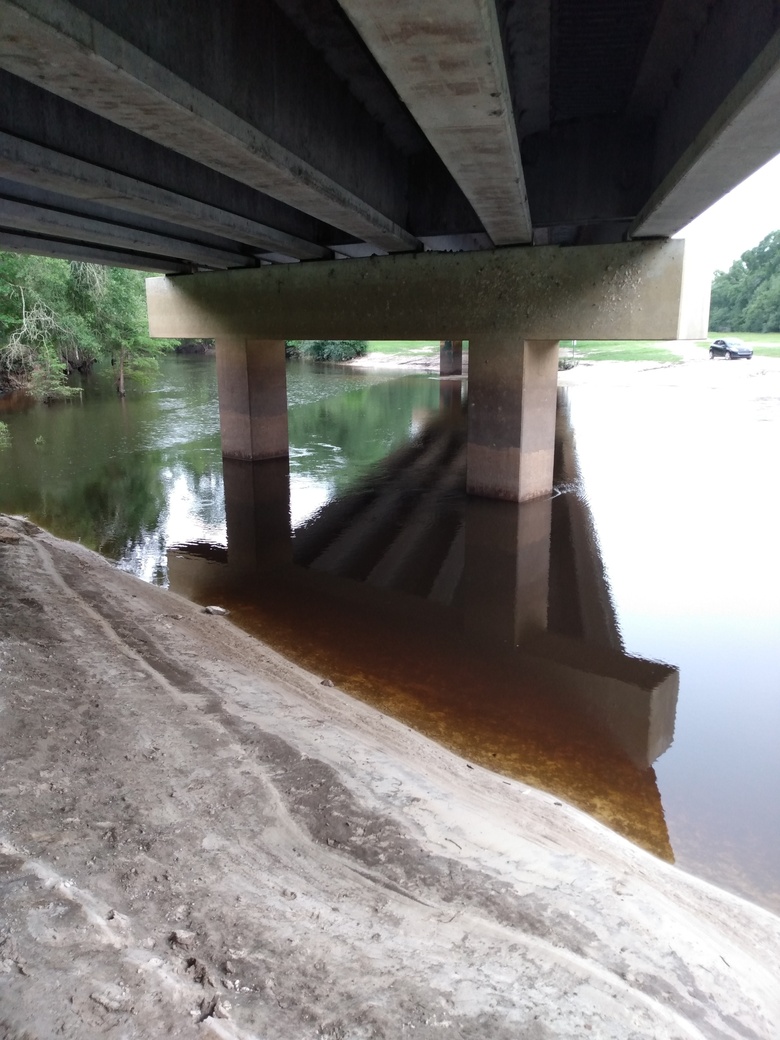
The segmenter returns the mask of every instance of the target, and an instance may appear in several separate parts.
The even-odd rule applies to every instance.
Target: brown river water
[[[226,606],[235,621],[327,680],[456,750],[465,759],[556,793],[655,854],[780,912],[780,553],[778,549],[780,406],[761,390],[735,394],[718,370],[716,383],[681,385],[661,379],[594,380],[560,390],[555,491],[551,499],[519,506],[466,498],[462,381],[392,373],[292,365],[289,372],[291,462],[221,464],[213,358],[171,358],[153,389],[121,403],[97,384],[75,405],[0,408],[11,442],[0,453],[0,511],[26,514],[52,531],[101,551],[121,567],[201,602]]]

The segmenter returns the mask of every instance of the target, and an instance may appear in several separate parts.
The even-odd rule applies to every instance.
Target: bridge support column
[[[442,340],[440,343],[440,375],[445,376],[462,375],[462,340]]]
[[[552,488],[557,385],[558,342],[553,340],[526,340],[519,334],[486,334],[470,340],[467,473],[467,489],[470,494],[519,502],[549,494]]]
[[[285,340],[264,340],[230,336],[217,337],[217,371],[222,451],[223,457],[251,461],[288,456],[288,439],[285,352]]]

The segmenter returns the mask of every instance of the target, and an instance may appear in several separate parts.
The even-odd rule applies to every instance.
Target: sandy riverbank
[[[466,1038],[773,1038],[780,1034],[780,919],[655,860],[560,801],[475,767],[292,665],[221,618],[113,568],[96,555],[15,520],[2,519],[0,534],[0,1038],[105,1037],[377,1038],[458,1036]]]

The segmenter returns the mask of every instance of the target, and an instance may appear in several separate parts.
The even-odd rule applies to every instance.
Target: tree
[[[157,368],[157,358],[160,353],[171,348],[173,342],[152,339],[148,334],[143,276],[140,272],[119,268],[109,268],[86,264],[71,264],[74,295],[90,327],[91,335],[100,345],[101,352],[117,369],[116,385],[119,396],[126,396],[126,378],[142,380]]]
[[[354,341],[350,340],[288,340],[286,344],[286,357],[310,361],[345,361],[364,356],[367,351],[367,342],[363,340]]]
[[[88,374],[95,361],[107,360],[117,367],[117,391],[124,397],[127,378],[139,379],[156,367],[158,354],[171,348],[172,342],[148,337],[143,274],[137,271],[0,252],[0,384],[24,387],[40,398],[49,399],[73,392],[66,384],[67,376],[75,370]]]
[[[47,258],[0,254],[0,376],[8,386],[25,387],[37,396],[47,398],[66,395],[69,391],[64,382],[68,369],[67,358],[76,354],[87,333],[80,317],[72,313],[67,303],[67,266]]]
[[[780,230],[768,235],[754,248],[745,252],[732,265],[728,272],[716,272],[712,286],[710,317],[710,328],[721,331],[780,331]]]

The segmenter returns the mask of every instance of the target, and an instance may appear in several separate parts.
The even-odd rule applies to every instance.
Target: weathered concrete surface
[[[332,256],[331,251],[253,220],[148,183],[40,146],[15,136],[0,132],[0,175],[22,183],[103,204],[108,204],[122,210],[176,222],[188,228],[205,231],[251,245],[260,250],[269,250],[300,259],[326,258]],[[140,262],[135,256],[135,267]]]
[[[231,459],[254,460],[286,457],[289,449],[286,386],[285,342],[248,340],[238,337],[221,337],[216,344],[218,388],[222,455]]]
[[[764,4],[748,18],[740,5],[723,4],[711,9],[704,23],[690,25],[696,42],[690,59],[675,67],[676,86],[659,120],[653,174],[656,187],[634,221],[630,232],[638,236],[669,235],[677,232],[776,155],[780,147],[777,107],[780,100],[780,36],[776,8]],[[691,17],[686,5],[669,5],[660,20],[637,85],[634,107],[637,112],[643,108],[641,91],[649,89],[654,75],[659,75],[664,62],[676,60],[667,50],[672,34],[669,19]],[[750,51],[753,59],[740,69]],[[738,78],[729,74],[739,68]],[[668,52],[659,62],[660,51]]]
[[[201,274],[177,278],[148,278],[147,295],[151,335],[162,337],[199,337],[238,335],[263,338],[470,339],[479,335],[522,334],[528,339],[651,339],[704,338],[709,297],[685,264],[685,242],[679,240],[601,246],[509,248],[490,252],[410,254]]]
[[[142,250],[177,259],[220,269],[253,265],[255,262],[252,257],[229,251],[136,229],[131,231],[124,226],[107,221],[86,218],[0,198],[0,222],[4,227],[49,236],[74,240],[79,243],[92,242],[119,250],[126,248]]]
[[[420,243],[393,220],[277,140],[191,84],[66,0],[0,0],[3,34],[0,44],[0,67],[117,124],[188,157],[224,175],[271,196],[389,251],[415,249]]]
[[[396,0],[391,4],[367,4],[361,0],[338,0],[369,49],[467,197],[495,245],[531,243],[533,235],[517,133],[496,6],[481,0],[430,0],[422,6],[417,0]]]
[[[558,341],[530,340],[521,335],[477,336],[470,341],[469,411],[467,467],[467,489],[470,494],[519,502],[549,494],[552,489],[556,416]]]
[[[113,569],[94,554],[7,519],[0,526],[0,792],[0,1034],[7,1038],[188,1037],[383,1037],[556,1038],[773,1039],[780,1030],[780,919],[661,863],[549,796],[477,768],[293,666],[219,617]]]

